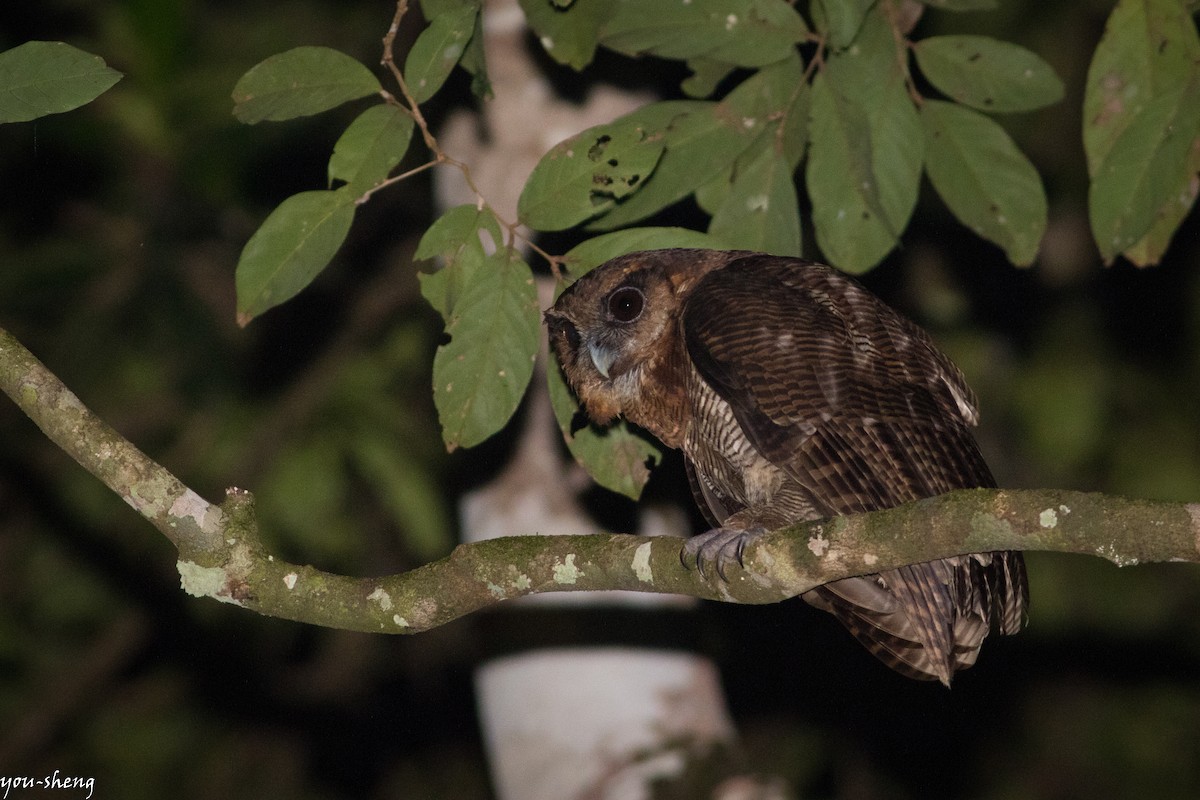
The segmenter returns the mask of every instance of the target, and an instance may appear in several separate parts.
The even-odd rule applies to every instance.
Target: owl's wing
[[[976,421],[974,398],[957,368],[933,346],[926,334],[849,279],[827,267],[754,254],[707,275],[687,298],[681,323],[686,349],[699,374],[728,405],[752,446],[810,493],[813,507],[827,515],[876,510],[960,488],[995,485],[968,427]],[[991,622],[1012,633],[1023,624],[1026,592],[1020,553],[944,560],[906,567],[871,578],[836,582],[820,589],[811,601],[834,613],[872,652],[903,671],[948,680],[955,666],[969,666]]]
[[[923,332],[852,281],[829,268],[766,256],[749,256],[705,277],[687,299],[682,320],[686,350],[701,377],[728,403],[745,434],[764,457],[785,470],[812,492],[819,507],[831,514],[876,510],[959,488],[995,485],[968,427],[975,420],[974,398],[956,367],[935,348]]]

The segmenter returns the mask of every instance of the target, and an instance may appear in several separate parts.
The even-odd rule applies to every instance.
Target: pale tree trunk
[[[650,796],[652,780],[679,778],[693,758],[730,743],[734,735],[716,670],[708,659],[682,651],[640,647],[571,646],[533,649],[485,661],[476,672],[477,702],[496,793],[501,800],[571,800],[575,798],[631,800]],[[515,0],[488,0],[483,14],[486,57],[495,97],[483,105],[482,119],[465,112],[452,117],[438,136],[447,152],[468,163],[476,185],[502,218],[515,220],[520,189],[540,156],[561,138],[624,113],[650,100],[605,87],[594,90],[581,106],[557,98],[526,52],[524,17]],[[543,341],[541,368],[535,372],[518,445],[511,461],[494,481],[464,497],[460,511],[465,540],[473,541],[522,532],[600,533],[575,499],[584,480],[578,468],[563,455],[544,382],[545,345]],[[519,604],[620,605],[642,607],[648,615],[665,606],[695,603],[676,596],[611,592],[561,594],[527,598]],[[437,177],[438,202],[447,207],[476,201],[457,170],[445,169]],[[640,533],[682,535],[686,522],[681,513],[643,512]],[[545,280],[540,287],[542,307],[550,305],[553,285]],[[486,144],[476,133],[484,128]]]

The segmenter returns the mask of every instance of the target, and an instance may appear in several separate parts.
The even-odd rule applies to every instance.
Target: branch
[[[549,592],[619,589],[680,594],[737,603],[768,603],[790,598],[829,581],[953,555],[1005,549],[1068,552],[1102,556],[1120,566],[1156,561],[1200,562],[1200,505],[1140,500],[1061,490],[962,490],[888,510],[802,524],[768,534],[746,549],[744,570],[731,571],[728,582],[685,569],[679,561],[679,539],[618,534],[579,536],[514,536],[458,546],[448,557],[403,574],[366,579],[337,575],[275,559],[263,548],[249,492],[231,488],[222,506],[211,505],[96,416],[12,336],[0,328],[0,387],[56,444],[128,502],[177,547],[182,587],[193,596],[208,596],[270,616],[356,631],[410,633],[428,630],[476,610],[525,595]]]

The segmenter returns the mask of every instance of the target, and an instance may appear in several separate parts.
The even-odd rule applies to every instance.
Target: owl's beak
[[[588,351],[597,370],[605,379],[610,379],[609,371],[616,357],[616,352],[590,341],[587,344]]]

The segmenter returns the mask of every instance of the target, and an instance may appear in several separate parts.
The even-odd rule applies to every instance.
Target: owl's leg
[[[718,575],[723,579],[732,564],[743,566],[743,556],[747,546],[767,532],[783,528],[800,520],[821,518],[822,514],[814,508],[809,493],[797,484],[786,482],[780,486],[762,503],[743,508],[725,516],[723,504],[710,502],[710,498],[702,496],[716,528],[693,537],[684,544],[680,557],[684,566],[690,569],[694,566],[703,576],[709,564],[714,564]],[[714,507],[721,508],[721,512],[713,511]]]
[[[767,532],[766,528],[757,526],[748,529],[728,527],[719,527],[693,537],[686,542],[680,552],[680,560],[687,569],[695,568],[706,578],[708,565],[715,564],[716,573],[724,580],[728,580],[726,571],[735,561],[739,566],[743,566],[743,554],[748,543]]]

